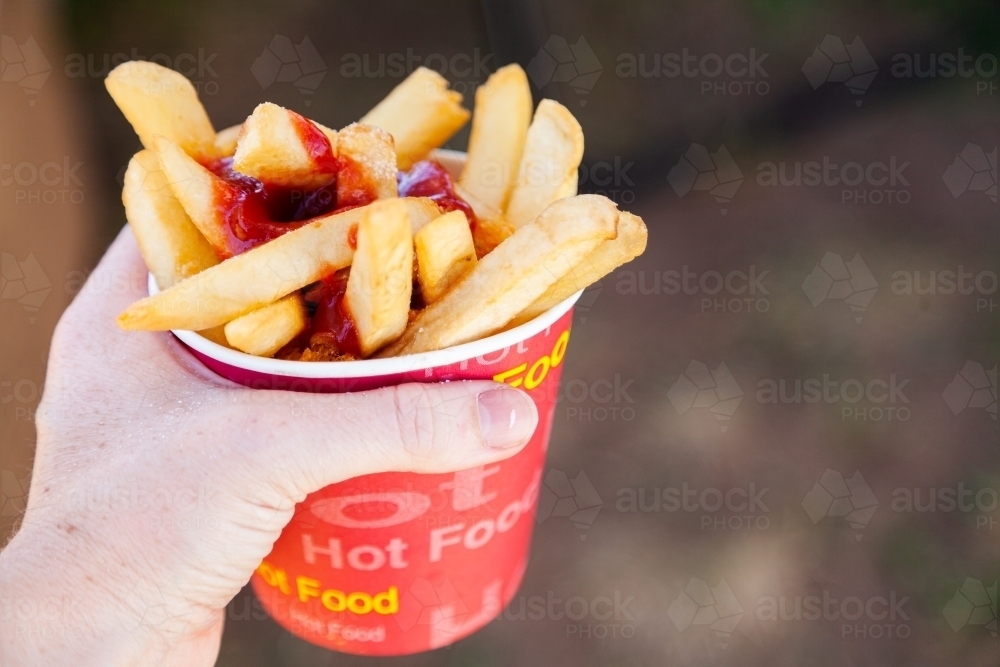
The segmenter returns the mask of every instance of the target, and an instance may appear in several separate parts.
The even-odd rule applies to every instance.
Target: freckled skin
[[[319,488],[354,476],[390,470],[438,473],[491,464],[520,450],[485,447],[479,429],[476,395],[485,390],[501,390],[492,382],[454,382],[437,385],[410,385],[355,394],[319,395],[248,389],[218,378],[197,363],[168,333],[127,333],[114,326],[115,316],[145,294],[146,270],[129,229],[122,232],[60,322],[53,340],[43,399],[37,412],[38,442],[26,512],[18,534],[0,554],[0,599],[32,598],[58,600],[56,615],[23,622],[0,618],[0,643],[5,667],[64,665],[145,665],[199,667],[216,663],[226,604],[242,588],[291,517],[295,503]],[[434,424],[431,434],[410,432],[408,424]]]

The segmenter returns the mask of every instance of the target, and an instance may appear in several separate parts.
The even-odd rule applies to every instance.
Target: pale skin
[[[0,663],[9,667],[59,665],[197,667],[215,664],[222,632],[225,606],[243,587],[291,517],[295,503],[324,486],[356,476],[381,471],[447,472],[492,463],[519,452],[538,422],[533,402],[519,391],[487,381],[410,385],[352,394],[324,395],[250,389],[222,380],[199,365],[170,334],[123,332],[114,325],[115,316],[145,293],[146,270],[129,230],[122,232],[60,322],[53,340],[43,398],[37,412],[38,442],[27,507],[20,530],[0,555]]]

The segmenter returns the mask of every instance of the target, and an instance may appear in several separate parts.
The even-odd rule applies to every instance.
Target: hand
[[[4,665],[212,665],[217,656],[226,605],[245,584],[306,495],[334,482],[378,471],[446,472],[492,463],[513,455],[526,443],[538,422],[534,403],[520,391],[488,381],[409,385],[353,394],[321,395],[248,389],[216,377],[191,357],[171,335],[118,331],[113,318],[130,303],[145,295],[146,270],[129,229],[122,232],[57,326],[52,346],[44,396],[37,412],[38,443],[27,509],[21,529],[0,556],[0,641]]]

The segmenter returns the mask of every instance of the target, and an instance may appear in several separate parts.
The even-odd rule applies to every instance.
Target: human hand
[[[248,389],[215,376],[193,359],[170,334],[126,333],[114,326],[115,315],[146,293],[146,270],[129,229],[122,232],[60,322],[53,339],[44,395],[36,417],[38,440],[27,510],[20,530],[0,556],[0,650],[4,666],[36,665],[212,665],[217,656],[226,605],[245,584],[292,516],[295,504],[323,486],[357,476],[381,471],[446,472],[494,463],[518,452],[533,433],[538,417],[532,400],[518,390],[488,381],[406,385],[355,394],[322,395]]]

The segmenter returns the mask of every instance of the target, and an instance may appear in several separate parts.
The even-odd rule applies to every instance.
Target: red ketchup
[[[314,347],[319,346],[343,354],[352,355],[357,358],[361,358],[361,352],[354,321],[348,308],[345,297],[348,278],[348,271],[341,271],[323,279],[310,329],[310,345]]]
[[[328,138],[316,125],[301,115],[290,112],[296,131],[304,146],[320,172],[336,173],[339,165]]]
[[[399,172],[397,179],[399,196],[429,197],[444,211],[460,210],[465,213],[471,228],[475,228],[476,218],[471,206],[456,194],[451,176],[439,163],[427,160],[415,163],[408,172]]]
[[[222,180],[216,183],[215,205],[225,221],[227,233],[226,248],[216,250],[223,259],[236,255],[300,227],[315,217],[370,203],[377,198],[374,187],[352,160],[335,156],[330,143],[325,134],[311,122],[299,115],[293,114],[296,129],[318,172],[331,174],[331,182],[323,187],[308,189],[281,186],[238,173],[232,169],[232,158],[224,158],[204,165]]]
[[[369,204],[377,198],[375,188],[358,166],[349,158],[335,156],[327,136],[313,123],[296,114],[293,118],[298,133],[318,172],[332,174],[331,182],[323,187],[310,189],[292,188],[264,182],[232,170],[232,158],[224,158],[204,165],[222,180],[216,183],[215,205],[225,221],[227,233],[226,248],[215,250],[224,259],[239,254],[302,226],[315,217]],[[345,356],[361,357],[357,331],[345,298],[349,269],[329,274],[308,291],[307,301],[315,307],[310,325],[280,352],[297,355],[310,348],[315,356],[330,358]],[[397,178],[399,196],[429,197],[444,211],[462,210],[473,229],[476,222],[474,211],[455,191],[451,175],[435,161],[417,162],[408,172],[399,172]],[[355,249],[357,244],[357,225],[348,232],[348,243]],[[421,306],[420,294],[415,291],[414,306]]]

